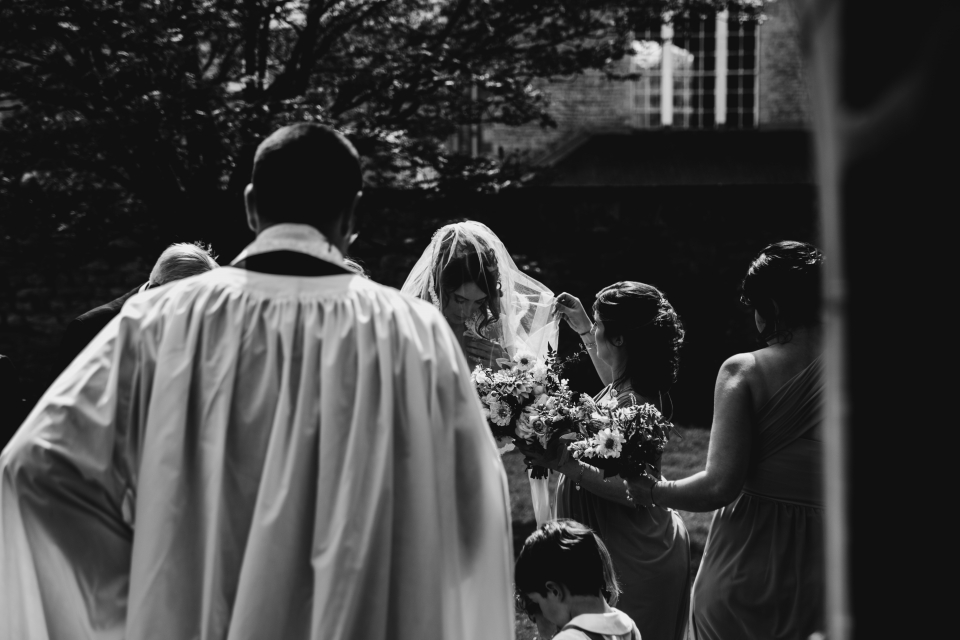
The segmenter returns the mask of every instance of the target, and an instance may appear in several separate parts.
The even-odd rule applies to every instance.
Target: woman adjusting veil
[[[498,360],[511,359],[519,353],[529,353],[539,359],[546,357],[548,343],[555,350],[557,343],[558,323],[551,311],[554,296],[548,288],[519,270],[499,238],[486,226],[477,222],[468,221],[446,225],[438,230],[402,286],[401,291],[430,302],[439,308],[456,336],[462,350],[471,366],[481,365],[496,368]]]

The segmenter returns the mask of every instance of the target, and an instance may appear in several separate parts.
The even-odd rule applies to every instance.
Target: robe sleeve
[[[132,505],[140,399],[135,396],[143,377],[140,370],[142,346],[137,343],[137,319],[122,315],[114,319],[51,385],[0,456],[0,637],[24,639],[121,637],[125,618],[134,515]]]

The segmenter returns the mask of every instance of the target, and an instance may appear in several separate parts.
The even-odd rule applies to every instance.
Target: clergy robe
[[[432,639],[513,638],[510,527],[505,474],[470,380],[469,369],[446,322],[433,306],[354,275],[289,277],[225,267],[135,296],[53,383],[0,456],[0,640],[93,639]]]

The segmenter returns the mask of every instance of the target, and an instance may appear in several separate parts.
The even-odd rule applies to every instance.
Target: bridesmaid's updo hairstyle
[[[752,262],[742,282],[741,302],[758,313],[767,324],[760,337],[763,342],[774,338],[781,342],[788,342],[792,336],[792,329],[815,325],[820,320],[820,298],[822,253],[811,244],[793,241],[782,241],[765,247]]]
[[[606,340],[624,337],[628,359],[624,379],[629,379],[638,393],[667,392],[677,379],[679,364],[679,351],[684,339],[684,330],[678,315],[662,293],[654,286],[638,282],[624,281],[606,287],[597,294],[593,307],[594,315],[603,322]]]

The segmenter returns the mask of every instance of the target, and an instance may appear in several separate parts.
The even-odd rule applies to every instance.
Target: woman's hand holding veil
[[[558,295],[555,299],[554,313],[562,317],[573,330],[581,335],[591,330],[593,324],[580,300],[571,294],[565,292]]]
[[[499,343],[480,337],[465,335],[464,340],[465,353],[469,362],[473,365],[480,364],[486,367],[499,370],[498,359],[509,359],[509,355],[502,347]]]

